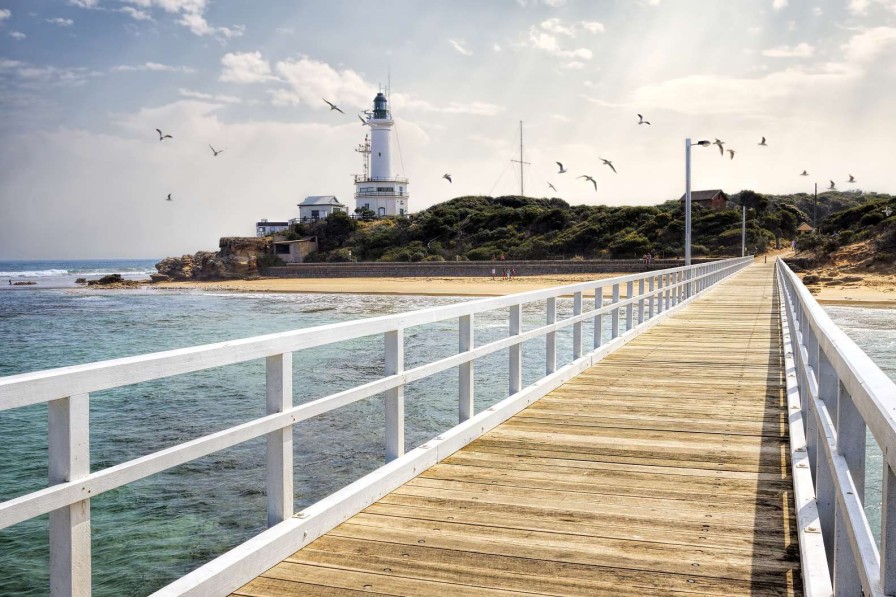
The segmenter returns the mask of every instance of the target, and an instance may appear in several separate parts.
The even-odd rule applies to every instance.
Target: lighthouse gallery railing
[[[267,478],[268,530],[161,590],[160,594],[223,594],[233,590],[357,512],[500,423],[655,324],[701,292],[748,265],[753,258],[747,257],[601,280],[263,336],[5,377],[0,379],[0,410],[48,403],[49,487],[0,503],[0,529],[50,513],[50,588],[53,595],[90,595],[91,589],[90,499],[105,492],[258,437],[267,437]],[[90,473],[89,428],[89,393],[256,359],[266,359],[266,416],[113,466]],[[385,394],[386,465],[295,515],[294,511],[292,425],[377,394]],[[292,352],[380,334],[384,337],[386,375],[380,379],[300,405],[293,405]],[[459,424],[404,455],[404,385],[455,367],[459,369]],[[457,318],[459,353],[412,369],[404,369],[404,328]],[[509,349],[509,397],[476,415],[474,411],[474,366],[475,360],[504,349]],[[476,347],[474,340],[474,318],[479,313],[509,308],[508,337]],[[522,343],[543,337],[546,343],[545,375],[530,386],[522,386]],[[522,329],[522,306],[545,301],[545,324],[528,332]],[[557,367],[557,331],[572,326],[573,352],[567,364]],[[557,298],[572,295],[573,316],[557,321]],[[584,350],[583,322],[591,318],[595,324],[591,350]],[[583,293],[594,291],[594,308],[585,310]],[[608,324],[610,341],[603,343],[604,324]],[[604,290],[609,290],[611,304],[604,304]],[[627,298],[621,299],[620,289],[624,284]]]

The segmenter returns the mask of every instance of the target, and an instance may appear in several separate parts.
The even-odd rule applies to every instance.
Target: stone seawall
[[[261,269],[261,275],[271,277],[320,278],[392,277],[491,277],[493,267],[499,277],[505,268],[515,269],[515,276],[525,276],[563,274],[617,273],[634,273],[683,266],[683,260],[665,259],[653,261],[649,267],[641,260],[593,260],[571,261],[478,261],[394,263],[384,262],[354,263],[311,263]],[[707,262],[713,259],[693,259],[694,264]]]

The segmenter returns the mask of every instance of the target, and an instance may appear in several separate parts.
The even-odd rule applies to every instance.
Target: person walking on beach
[[[495,280],[496,273],[496,269],[494,268],[492,268],[491,272],[492,280]]]

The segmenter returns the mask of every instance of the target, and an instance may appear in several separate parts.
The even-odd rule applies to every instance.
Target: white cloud
[[[71,19],[61,18],[54,18],[46,19],[46,22],[62,27],[68,27],[72,26],[75,22]]]
[[[465,56],[470,56],[474,53],[465,46],[462,42],[452,39],[447,40],[451,46],[459,53]]]
[[[191,73],[195,72],[195,69],[185,66],[174,66],[151,62],[147,62],[140,65],[122,65],[113,67],[111,70],[115,72],[172,72]]]
[[[780,11],[788,6],[788,0],[773,0],[772,7],[774,11]]]
[[[888,27],[877,27],[862,32],[854,36],[845,44],[841,46],[844,52],[845,58],[850,61],[861,62],[870,62],[880,54],[896,44],[896,28]]]
[[[551,114],[551,118],[560,122],[567,123],[572,122],[572,119],[563,115],[559,114]]]
[[[550,7],[552,7],[556,8],[564,6],[566,4],[566,0],[543,0],[544,4]]]
[[[580,70],[584,68],[585,64],[579,61],[570,61],[562,65],[562,68],[570,70]]]
[[[348,110],[352,105],[367,107],[371,100],[376,86],[363,80],[361,76],[351,69],[337,70],[326,63],[303,56],[297,59],[290,59],[277,62],[275,68],[280,80],[288,84],[289,89],[279,89],[270,91],[273,104],[278,105],[294,105],[305,104],[318,109],[329,109],[321,98],[325,98]]]
[[[502,48],[500,44],[496,43],[494,43],[492,47],[493,51],[497,52],[501,52],[502,50]]]
[[[804,42],[792,47],[784,45],[768,49],[762,51],[762,55],[770,57],[793,58],[791,57],[803,58],[810,57],[814,54],[815,48],[807,43]]]
[[[24,33],[17,31],[12,31],[8,34],[15,39],[19,40],[24,39],[27,37]]]
[[[589,60],[593,57],[593,53],[588,48],[581,48],[574,50],[565,50],[560,47],[556,37],[532,27],[529,32],[529,43],[532,47],[546,52],[552,55],[568,59]]]
[[[82,8],[90,9],[98,6],[98,0],[68,0],[68,4]]]
[[[896,13],[896,0],[850,0],[848,7],[849,11],[854,14],[861,15],[867,14],[869,8],[872,4],[877,5],[894,13]]]
[[[218,94],[211,94],[180,88],[179,92],[182,96],[194,99],[198,99],[231,104],[241,103],[242,102],[241,98],[235,96]]]
[[[239,83],[256,83],[275,80],[268,61],[264,59],[259,51],[241,53],[227,53],[222,57],[221,62],[224,68],[219,78],[220,81]]]
[[[815,7],[814,7],[812,11],[814,16],[820,16],[823,14],[823,10],[821,7],[817,6]]]
[[[246,30],[244,25],[235,25],[231,27],[213,26],[206,21],[204,14],[208,4],[208,0],[122,0],[148,10],[156,6],[168,13],[180,15],[177,23],[186,27],[194,34],[198,36],[215,36],[222,40],[226,40],[242,36]]]
[[[446,105],[436,105],[426,100],[415,98],[406,94],[394,93],[391,98],[396,111],[427,112],[449,114],[461,114],[481,116],[492,116],[504,111],[503,107],[487,102],[477,101],[464,103],[460,102],[451,102]]]
[[[571,37],[575,37],[575,32],[572,27],[563,24],[559,18],[552,18],[544,21],[540,24],[541,28],[551,33],[558,35],[565,35]]]
[[[11,16],[11,11],[7,9],[0,9],[0,21],[3,21],[10,18]]]
[[[118,10],[121,12],[127,14],[135,20],[142,21],[142,20],[153,21],[152,17],[148,12],[141,10],[136,9],[132,7],[123,7]]]
[[[605,31],[605,27],[602,23],[595,21],[582,21],[581,26],[587,31],[593,33],[601,33]]]

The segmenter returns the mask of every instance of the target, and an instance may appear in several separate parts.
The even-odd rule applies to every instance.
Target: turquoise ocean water
[[[156,260],[25,262],[0,261],[0,376],[270,333],[469,300],[458,297],[373,296],[310,294],[233,294],[189,291],[110,291],[76,288],[73,279],[117,272],[136,278],[146,277]],[[261,438],[93,498],[92,503],[94,594],[143,596],[265,529],[264,465],[265,445]],[[264,361],[256,361],[93,394],[91,398],[91,467],[95,471],[264,415]],[[295,426],[296,509],[304,508],[383,464],[383,401],[380,397],[362,401]],[[309,401],[384,375],[381,336],[294,354],[295,403]],[[36,406],[0,412],[0,502],[47,486],[46,406]],[[43,595],[48,593],[47,516],[0,531],[0,595]],[[410,385],[406,391],[407,447],[416,446],[457,423],[457,372],[452,370]],[[889,373],[896,376],[896,315],[895,311],[840,307],[828,309],[835,321]],[[406,330],[406,367],[410,367],[452,354],[457,346],[456,322],[450,321]],[[506,351],[476,362],[477,413],[505,396],[508,377]],[[476,343],[480,344],[507,335],[507,310],[476,318]],[[524,346],[526,385],[543,372],[544,342],[532,341]],[[869,447],[869,502],[879,489],[880,456]],[[570,333],[558,336],[558,362],[567,363],[572,353]],[[525,330],[540,325],[543,309],[535,304],[523,314]],[[572,314],[571,301],[558,301],[558,316]],[[36,286],[10,286],[6,280],[37,280]]]

